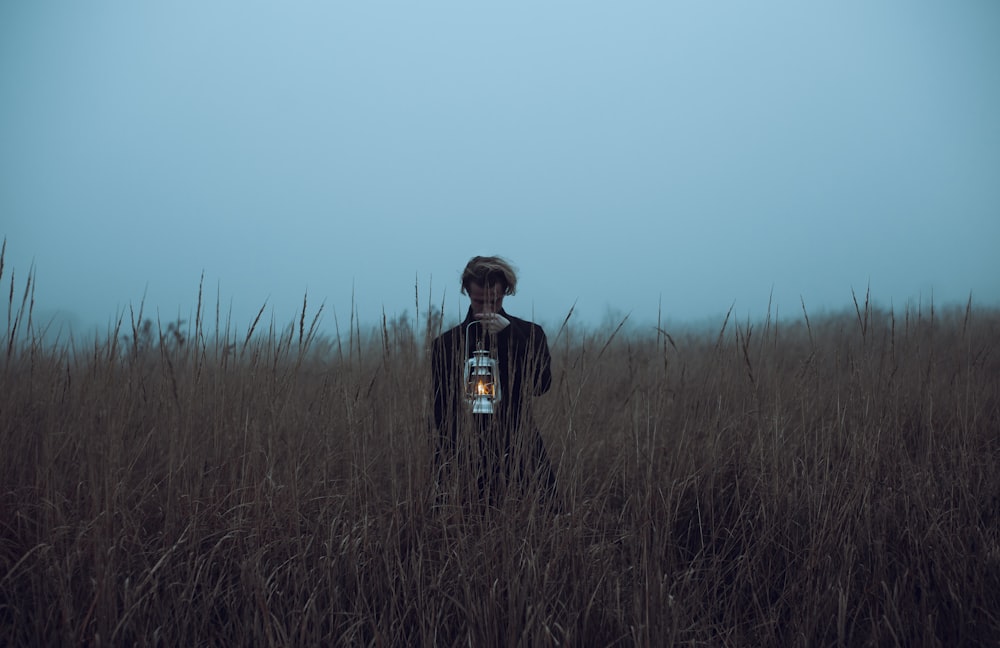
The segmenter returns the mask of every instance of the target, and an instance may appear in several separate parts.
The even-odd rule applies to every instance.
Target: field
[[[31,321],[31,286],[3,276],[11,290],[0,372],[0,642],[6,645],[327,645],[434,646],[469,645],[943,646],[1000,645],[1000,311],[975,307],[879,309],[862,295],[842,313],[755,322],[723,321],[706,330],[581,329],[568,322],[550,334],[555,383],[535,409],[556,469],[565,510],[556,516],[528,498],[493,509],[439,501],[432,491],[427,346],[435,327],[399,319],[366,329],[352,318],[335,337],[318,336],[307,304],[288,326],[258,324],[235,332],[215,305],[201,301],[193,322],[145,326],[146,316],[129,310],[103,340],[42,342],[40,324]]]

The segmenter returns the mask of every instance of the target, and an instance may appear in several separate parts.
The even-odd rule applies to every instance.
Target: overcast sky
[[[771,297],[780,316],[847,307],[852,289],[898,308],[914,302],[1000,304],[1000,4],[993,0],[695,1],[368,1],[32,2],[0,3],[0,234],[8,240],[3,292],[13,270],[23,279],[33,263],[37,272],[36,311],[102,327],[141,298],[165,321],[192,316],[201,274],[213,311],[217,295],[244,329],[262,304],[279,325],[293,320],[307,293],[311,312],[325,301],[324,324],[348,320],[353,306],[365,322],[413,311],[430,303],[457,317],[467,304],[459,295],[459,272],[472,254],[505,254],[521,271],[521,290],[505,304],[509,312],[555,327],[575,303],[578,322],[600,323],[610,313],[631,313],[634,321],[695,321],[733,312],[742,318],[760,316]]]

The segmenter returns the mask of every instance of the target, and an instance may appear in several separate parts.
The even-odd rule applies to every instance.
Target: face
[[[474,314],[489,313],[496,313],[501,310],[504,293],[504,285],[497,282],[484,287],[480,284],[474,282],[470,282],[467,288],[467,292],[470,298],[472,309]]]

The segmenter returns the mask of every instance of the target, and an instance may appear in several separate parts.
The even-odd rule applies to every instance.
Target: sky
[[[444,307],[447,320],[457,319],[469,304],[459,291],[459,273],[473,254],[501,254],[520,270],[519,291],[504,303],[509,312],[555,328],[573,309],[572,321],[593,326],[628,315],[632,323],[709,321],[732,309],[736,317],[789,316],[848,308],[854,292],[893,309],[918,303],[1000,305],[1000,4],[993,0],[683,1],[296,1],[224,0],[161,3],[105,0],[78,2],[0,2],[0,235],[7,243],[2,292],[34,271],[36,317],[101,329],[139,304],[164,322],[193,317],[201,281],[206,303],[244,331],[260,309],[279,326],[296,319],[306,298],[310,316],[322,305],[321,327],[344,326],[353,314],[365,323]]]

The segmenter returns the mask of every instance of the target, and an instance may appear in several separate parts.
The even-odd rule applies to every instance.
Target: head
[[[502,309],[503,296],[515,294],[517,279],[516,272],[508,261],[498,256],[476,256],[469,260],[461,276],[462,293],[467,294],[470,298],[474,312],[497,312]]]

